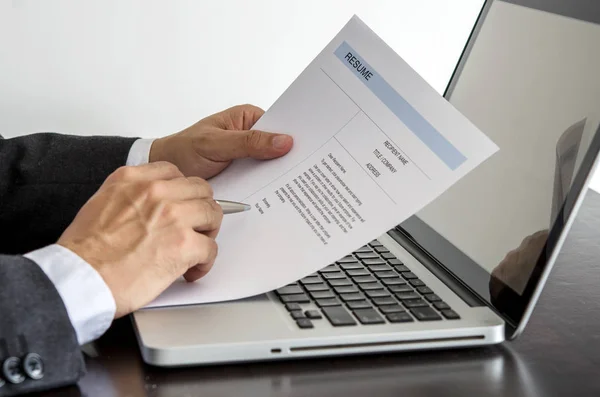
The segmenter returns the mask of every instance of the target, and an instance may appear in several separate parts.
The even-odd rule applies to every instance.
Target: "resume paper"
[[[416,213],[498,150],[497,146],[430,86],[384,42],[355,15],[286,90],[256,124],[254,129],[291,134],[294,138],[294,147],[285,157],[267,161],[247,159],[234,162],[228,169],[210,181],[216,197],[251,204],[252,211],[225,216],[217,239],[219,252],[215,265],[206,276],[194,283],[178,280],[146,307],[207,303],[241,299],[272,291],[321,269],[383,234]]]

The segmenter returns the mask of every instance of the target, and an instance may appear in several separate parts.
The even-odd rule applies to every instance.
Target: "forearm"
[[[130,149],[136,138],[108,137],[87,137],[46,133],[40,133],[0,141],[0,224],[2,228],[0,243],[0,252],[11,254],[21,254],[55,242],[74,217],[79,209],[99,187],[107,176],[119,167],[126,164]]]

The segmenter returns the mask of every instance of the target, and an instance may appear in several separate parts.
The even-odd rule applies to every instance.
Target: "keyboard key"
[[[397,257],[392,253],[388,252],[386,253],[382,253],[381,256],[382,257],[385,259],[394,259]]]
[[[410,314],[406,312],[397,312],[395,313],[391,313],[386,315],[387,320],[392,323],[413,322],[414,321]]]
[[[319,291],[311,292],[309,293],[312,298],[315,299],[335,298],[336,295],[331,291],[329,290],[325,291]]]
[[[375,239],[376,240],[372,240],[369,244],[370,246],[375,247],[382,246],[383,244],[379,242],[379,241]]]
[[[415,299],[419,299],[421,298],[420,295],[414,292],[405,292],[401,293],[396,293],[396,297],[401,300],[408,300]]]
[[[460,317],[457,313],[450,309],[446,309],[448,310],[442,310],[441,312],[444,317],[450,320],[459,319],[460,319]]]
[[[450,308],[450,306],[446,303],[442,301],[438,302],[435,302],[433,305],[436,309],[441,310],[451,309]]]
[[[376,298],[372,299],[373,303],[378,306],[390,305],[394,305],[398,303],[397,302],[394,298],[390,297],[382,297],[380,298]]]
[[[438,296],[434,294],[427,294],[423,296],[425,297],[425,299],[430,302],[437,302],[441,301],[441,298]]]
[[[430,288],[426,287],[421,287],[417,288],[417,291],[422,294],[428,294],[433,292]]]
[[[349,279],[345,278],[341,279],[336,279],[328,280],[329,285],[333,287],[344,286],[353,285],[351,281]]]
[[[297,285],[293,285],[291,286],[287,286],[280,288],[276,290],[276,293],[280,295],[300,294],[304,293],[303,289],[299,286]]]
[[[361,260],[362,263],[368,266],[378,265],[382,265],[386,264],[386,262],[378,258],[376,259],[365,259]]]
[[[424,300],[420,299],[414,299],[410,300],[407,300],[403,301],[404,306],[408,308],[421,307],[428,307],[429,305]]]
[[[351,326],[357,324],[353,317],[349,313],[344,307],[340,306],[336,306],[334,307],[326,307],[322,309],[324,314],[333,326]]]
[[[391,265],[403,265],[403,262],[397,258],[392,258],[394,259],[388,259],[387,262]]]
[[[341,302],[336,298],[329,298],[325,299],[319,299],[315,300],[316,304],[320,307],[340,306]]]
[[[442,318],[437,312],[430,307],[417,307],[419,308],[414,308],[410,309],[410,312],[420,321],[430,321],[441,320]]]
[[[360,293],[352,293],[350,294],[340,294],[341,299],[345,301],[346,302],[350,301],[354,301],[363,300],[364,298],[364,296]]]
[[[388,297],[390,296],[389,292],[383,289],[379,289],[381,290],[372,290],[366,291],[366,295],[370,298]]]
[[[352,293],[359,292],[358,288],[356,286],[352,285],[348,286],[335,287],[334,289],[336,293],[341,294]]]
[[[396,304],[397,305],[386,305],[379,307],[379,309],[382,313],[386,314],[393,313],[401,312],[405,312],[405,309],[402,307]]]
[[[384,288],[380,283],[376,282],[374,283],[362,283],[358,284],[359,288],[364,291],[379,290]]]
[[[333,272],[329,273],[325,273],[322,275],[324,279],[328,280],[337,279],[341,279],[346,277],[344,273],[340,272]]]
[[[357,283],[373,283],[377,282],[377,279],[372,276],[360,276],[356,277],[353,277],[353,280]]]
[[[388,265],[384,264],[381,264],[377,265],[373,265],[369,267],[369,270],[376,272],[377,271],[390,271],[393,269]]]
[[[334,265],[330,265],[324,268],[319,271],[320,273],[337,272],[339,271],[339,268],[336,266]]]
[[[304,313],[307,318],[312,319],[321,319],[322,317],[321,313],[317,310],[308,310]]]
[[[419,278],[413,273],[411,272],[404,272],[400,274],[407,280]]]
[[[383,280],[382,281],[385,285],[389,286],[396,285],[406,285],[406,281],[396,276],[397,277],[381,279]]]
[[[411,286],[405,285],[392,285],[388,288],[392,293],[397,294],[398,294],[410,292],[414,292],[412,288],[409,287]]]
[[[384,271],[382,272],[374,272],[374,275],[379,278],[396,278],[397,276],[397,274],[395,272],[391,271]]]
[[[360,248],[354,251],[354,253],[358,253],[373,252],[373,248],[372,248],[367,245],[365,245]]]
[[[353,310],[357,309],[372,308],[371,304],[367,301],[366,300],[363,300],[359,301],[351,301],[346,304],[349,309]]]
[[[316,276],[308,276],[310,277],[306,277],[300,280],[300,283],[304,285],[310,284],[314,284],[321,283],[322,281],[320,277]]]
[[[415,286],[413,287],[418,287],[425,286],[425,283],[421,280],[417,278],[418,279],[413,279],[409,280],[410,285]]]
[[[385,253],[390,252],[386,247],[382,246],[378,247],[376,247],[375,250],[376,252],[381,253]]]
[[[363,268],[361,269],[355,269],[349,270],[348,269],[347,274],[352,277],[363,276],[370,276],[371,274],[369,271]]]
[[[345,263],[352,263],[357,261],[355,257],[351,255],[348,255],[344,257],[336,261],[336,262],[340,264]]]
[[[409,286],[405,284],[403,285],[393,285],[388,287],[389,290],[394,293],[398,293],[413,292],[413,289]]]
[[[305,289],[310,292],[320,291],[324,291],[329,290],[329,286],[323,283],[318,283],[320,284],[309,284],[305,285]]]
[[[403,265],[398,265],[394,267],[396,271],[401,273],[402,272],[408,272],[410,271],[408,267],[402,264]]]
[[[355,254],[357,258],[362,259],[375,259],[380,257],[376,254],[377,253],[372,252],[359,252]]]
[[[357,262],[348,262],[350,263],[346,263],[340,264],[340,267],[345,270],[359,269],[363,269],[364,267],[365,266],[361,263]]]
[[[373,309],[358,309],[353,311],[354,314],[359,320],[362,324],[381,324],[386,322],[377,311]]]
[[[286,309],[291,312],[291,311],[300,310],[301,310],[301,306],[297,303],[289,303],[285,305]]]
[[[302,329],[309,329],[314,327],[310,319],[306,318],[303,318],[296,320],[297,325]]]
[[[293,319],[297,320],[305,317],[304,313],[301,310],[291,311],[290,313]]]
[[[295,294],[293,295],[284,295],[280,296],[280,300],[284,303],[308,303],[311,301],[310,300],[306,294]]]

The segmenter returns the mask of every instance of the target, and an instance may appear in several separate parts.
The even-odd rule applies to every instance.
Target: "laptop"
[[[443,96],[501,147],[499,151],[411,218],[313,274],[267,294],[232,302],[146,309],[135,312],[131,317],[144,362],[162,367],[234,363],[357,354],[367,354],[494,345],[515,339],[525,328],[580,205],[596,165],[600,142],[600,98],[599,81],[600,59],[591,25],[558,15],[536,11],[503,2],[486,2]]]

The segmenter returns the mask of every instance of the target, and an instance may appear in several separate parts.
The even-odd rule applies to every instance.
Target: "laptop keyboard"
[[[323,269],[296,282],[283,287],[275,291],[282,303],[301,329],[314,328],[313,321],[328,321],[334,326],[349,326],[422,321],[439,321],[460,319],[459,315],[455,312],[405,265],[378,241],[375,240]],[[307,305],[315,306],[319,309],[307,309]]]

